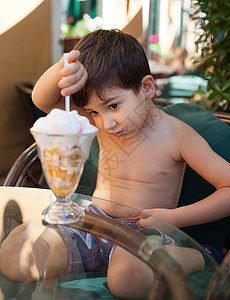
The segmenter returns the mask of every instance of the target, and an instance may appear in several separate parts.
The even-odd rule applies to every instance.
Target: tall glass
[[[34,131],[32,128],[31,132],[34,137],[38,147],[38,153],[46,180],[50,188],[56,196],[56,201],[52,202],[42,213],[43,220],[47,223],[52,224],[65,224],[76,223],[82,215],[82,211],[78,205],[71,200],[71,196],[75,191],[77,187],[83,170],[84,164],[89,155],[90,147],[93,139],[96,134],[96,132],[84,134],[68,135],[48,134]]]

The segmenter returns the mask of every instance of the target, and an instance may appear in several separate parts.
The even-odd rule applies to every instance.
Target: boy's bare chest
[[[140,209],[159,207],[166,207],[171,208],[176,206],[180,192],[184,168],[184,162],[181,160],[174,160],[175,154],[178,150],[174,147],[170,146],[172,141],[167,142],[167,139],[159,142],[155,141],[154,143],[150,140],[144,142],[134,146],[121,148],[121,144],[109,143],[100,143],[100,154],[99,158],[97,186],[94,195],[98,197],[110,200],[133,207]],[[115,216],[120,216],[120,211],[115,212],[108,204],[102,207],[106,212]],[[125,216],[130,212],[123,212]],[[98,205],[102,205],[100,202]]]
[[[117,144],[109,143],[105,146],[103,142],[100,145],[99,170],[101,173],[107,180],[111,179],[119,178],[123,180],[149,183],[159,181],[165,178],[177,175],[178,171],[181,167],[181,163],[174,160],[173,155],[173,149],[167,145],[158,142],[154,143],[150,140],[138,144],[132,143],[128,146],[122,147],[122,143]]]

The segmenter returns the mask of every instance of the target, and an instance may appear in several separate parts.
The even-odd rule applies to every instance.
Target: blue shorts
[[[74,274],[84,272],[99,272],[105,275],[107,274],[108,265],[114,251],[116,244],[113,242],[108,241],[102,238],[80,230],[66,226],[62,225],[57,225],[61,233],[66,246],[68,257],[68,274]],[[102,215],[115,220],[136,230],[142,232],[146,235],[151,234],[156,234],[161,236],[163,240],[163,244],[167,244],[178,245],[175,240],[158,230],[150,228],[140,228],[138,225],[138,221],[140,218],[140,212],[138,212],[129,218],[119,219],[112,218],[105,213],[96,205],[93,202],[85,200],[83,208],[97,214]]]

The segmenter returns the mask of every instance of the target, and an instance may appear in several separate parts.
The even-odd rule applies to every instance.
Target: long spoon
[[[65,110],[68,112],[70,112],[70,96],[68,95],[69,96],[65,96]],[[69,65],[67,58],[69,54],[70,53],[64,53],[64,67],[65,67]]]

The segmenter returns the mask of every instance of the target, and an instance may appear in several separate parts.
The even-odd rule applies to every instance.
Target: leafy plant
[[[194,62],[197,66],[202,68],[204,77],[208,80],[207,92],[198,91],[193,95],[195,100],[196,100],[203,105],[212,110],[226,111],[230,112],[230,0],[195,0],[194,3],[195,12],[192,18],[196,21],[197,27],[200,33],[196,42],[196,56]]]
[[[68,24],[62,24],[61,27],[62,36],[65,37],[75,37],[80,38],[87,34],[96,30],[102,28],[102,18],[98,17],[95,17],[93,20],[88,14],[84,14],[82,19],[77,22],[76,25]],[[71,23],[71,20],[68,22]]]

